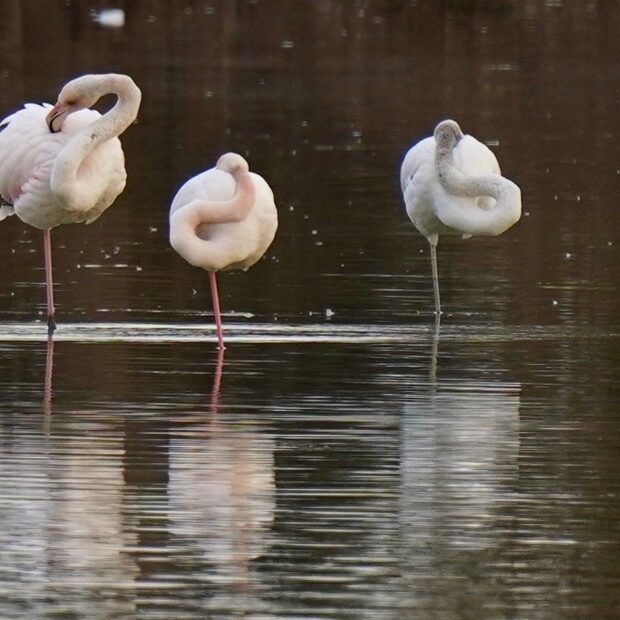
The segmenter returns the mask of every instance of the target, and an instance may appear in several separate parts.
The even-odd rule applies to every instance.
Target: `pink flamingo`
[[[92,223],[110,206],[125,187],[126,177],[123,152],[118,136],[136,119],[141,99],[141,92],[129,76],[116,74],[85,75],[68,82],[62,89],[54,106],[27,103],[24,107],[0,122],[0,195],[3,203],[0,207],[0,220],[14,213],[27,224],[43,230],[47,295],[47,322],[50,335],[56,327],[52,275],[51,229],[61,223]],[[117,103],[105,115],[89,108],[105,94],[117,95]]]
[[[517,185],[501,175],[500,168],[495,156],[488,147],[469,135],[464,135],[457,123],[452,120],[444,120],[437,125],[432,136],[421,140],[408,151],[401,166],[400,181],[407,212],[413,224],[428,239],[430,246],[436,317],[441,315],[436,250],[439,234],[457,234],[467,238],[475,235],[490,236],[500,235],[518,221],[521,215],[521,193]]]
[[[224,349],[224,342],[216,272],[238,268],[246,270],[262,257],[273,240],[277,229],[277,213],[272,190],[261,176],[249,171],[247,160],[235,153],[226,153],[219,158],[215,167],[205,171],[188,180],[175,195],[170,210],[170,244],[189,264],[208,270],[219,349]]]

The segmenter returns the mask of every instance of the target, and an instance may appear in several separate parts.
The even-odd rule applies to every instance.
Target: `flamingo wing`
[[[234,180],[230,174],[216,168],[211,168],[191,178],[182,185],[173,199],[170,210],[170,216],[179,209],[188,204],[193,200],[197,199],[213,201],[226,201],[231,199],[235,195],[236,187]]]
[[[485,145],[470,135],[465,135],[458,143],[453,150],[454,164],[456,168],[466,175],[471,176],[485,174],[501,174],[499,163],[493,152]]]
[[[428,137],[415,144],[406,154],[401,167],[400,179],[402,192],[404,193],[409,183],[415,179],[416,175],[424,169],[433,165],[435,148],[435,141],[433,137]]]
[[[35,184],[37,180],[44,182],[47,165],[51,166],[53,159],[62,146],[62,139],[56,134],[51,134],[45,122],[45,117],[51,107],[49,104],[39,105],[26,103],[25,107],[0,121],[0,194],[4,201],[14,206],[25,193],[25,186],[29,181]],[[49,186],[49,173],[47,179]]]
[[[470,177],[475,184],[470,193],[463,195],[455,195],[447,192],[437,183],[434,194],[435,214],[439,221],[454,232],[462,233],[465,238],[473,235],[494,236],[502,233],[519,219],[521,208],[520,190],[516,185],[502,176],[497,159],[491,150],[471,136],[464,136],[453,150],[454,166],[466,177]],[[496,198],[502,196],[500,204]],[[476,186],[481,193],[476,194]]]
[[[91,207],[87,212],[68,211],[51,192],[50,181],[54,161],[65,144],[78,132],[101,116],[97,111],[86,109],[68,115],[61,132],[51,133],[46,122],[46,116],[52,105],[25,104],[23,108],[0,121],[0,195],[4,201],[12,206],[12,212],[4,207],[0,213],[0,219],[15,212],[24,222],[41,229],[47,229],[60,224],[95,220],[124,188],[126,178],[123,153],[118,138],[113,138],[102,144],[86,159],[80,169],[80,175],[87,176],[89,190],[92,194]]]

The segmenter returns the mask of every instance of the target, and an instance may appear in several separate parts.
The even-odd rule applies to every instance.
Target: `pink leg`
[[[55,311],[53,293],[52,261],[51,242],[51,232],[49,228],[43,231],[44,239],[45,268],[46,278],[47,300],[47,313],[48,333],[52,334],[56,328],[55,317]]]
[[[212,298],[213,307],[218,341],[218,348],[222,350],[225,349],[223,335],[222,323],[216,277],[216,273],[210,271],[209,276]]]

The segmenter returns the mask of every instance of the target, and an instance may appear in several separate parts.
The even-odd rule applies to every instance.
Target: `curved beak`
[[[65,119],[72,110],[68,105],[57,103],[49,112],[46,117],[46,123],[51,133],[56,133],[61,131]]]

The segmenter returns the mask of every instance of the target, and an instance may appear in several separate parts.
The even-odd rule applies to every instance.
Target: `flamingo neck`
[[[454,164],[453,147],[438,144],[435,155],[435,166],[438,179],[441,186],[447,193],[457,197],[476,198],[487,196],[496,200],[496,206],[488,211],[477,207],[466,211],[457,211],[456,215],[446,215],[442,220],[446,225],[451,226],[464,233],[479,235],[499,235],[519,220],[521,213],[521,194],[517,185],[499,174],[491,173],[469,176],[462,173]]]
[[[92,202],[88,186],[80,180],[79,168],[87,157],[101,144],[119,135],[129,127],[137,115],[141,97],[141,92],[130,77],[122,75],[108,75],[97,86],[98,98],[106,94],[114,94],[117,98],[115,105],[105,114],[81,130],[69,140],[59,153],[54,163],[51,175],[50,184],[52,192],[70,208],[75,210],[88,209]]]
[[[506,182],[512,183],[500,175],[491,173],[487,174],[467,176],[458,170],[454,163],[453,146],[441,144],[436,146],[435,159],[435,167],[440,184],[445,191],[456,196],[471,197],[489,196],[497,200],[501,197],[502,188]]]
[[[236,192],[232,198],[225,201],[212,201],[201,199],[195,199],[175,211],[170,218],[170,242],[173,248],[191,265],[211,271],[223,270],[227,266],[212,243],[198,235],[199,226],[242,221],[246,218],[253,206],[255,197],[255,187],[249,172],[243,171],[231,174],[236,182]]]

